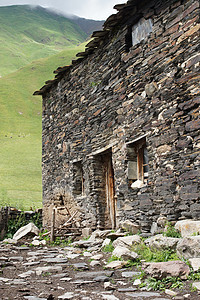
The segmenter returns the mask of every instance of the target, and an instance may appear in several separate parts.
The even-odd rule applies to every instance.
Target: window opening
[[[147,39],[150,34],[153,30],[153,23],[152,19],[149,19],[141,18],[141,15],[140,18],[138,21],[136,19],[134,25],[130,25],[128,28],[127,33],[125,38],[126,48],[127,53],[131,47],[136,45],[142,41]]]
[[[82,162],[77,162],[75,163],[74,164],[74,182],[73,193],[76,195],[84,195],[84,189],[85,191],[84,184],[83,169]]]
[[[135,24],[132,28],[132,46],[133,46],[141,42],[141,41],[146,39],[150,34],[152,32],[153,24],[152,20],[150,19],[147,20],[143,18],[141,18],[138,23]]]
[[[135,181],[139,180],[142,184],[147,184],[148,178],[149,167],[148,164],[148,154],[146,144],[146,140],[147,139],[143,138],[135,142],[128,144],[127,149],[128,169],[128,174],[129,188]]]

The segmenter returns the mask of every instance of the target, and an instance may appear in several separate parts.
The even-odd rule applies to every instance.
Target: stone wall
[[[199,1],[193,0],[180,1],[171,0],[165,1],[131,1],[124,9],[126,13],[122,23],[109,28],[108,34],[94,51],[78,64],[74,64],[69,71],[64,72],[61,78],[43,93],[43,182],[44,226],[50,226],[51,210],[54,206],[66,208],[72,213],[76,212],[77,227],[117,227],[122,220],[129,219],[140,224],[142,231],[149,231],[153,222],[161,215],[166,216],[169,221],[187,218],[199,218],[200,208],[200,174],[199,167],[200,157],[199,153],[200,145],[199,91],[199,56],[198,52],[199,38]],[[134,147],[140,149],[140,140],[144,141],[148,154],[148,178],[143,178],[141,187],[131,188],[130,176],[134,177],[134,165],[140,168],[139,150],[134,155]],[[62,224],[69,216],[67,212],[61,217],[57,216],[57,225]],[[129,164],[130,150],[133,157]],[[131,46],[131,33],[134,40]],[[113,200],[108,203],[109,196]],[[129,170],[131,164],[133,171]]]

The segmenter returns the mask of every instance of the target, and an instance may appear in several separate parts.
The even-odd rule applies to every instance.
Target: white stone
[[[192,296],[190,294],[186,294],[182,296],[186,299],[188,299]]]
[[[190,260],[189,258],[189,263],[190,263],[194,271],[198,271],[200,267],[200,258],[191,258]]]
[[[105,268],[110,269],[119,269],[123,267],[128,263],[124,261],[113,261],[111,262],[105,266]]]
[[[103,243],[102,246],[102,248],[110,244],[111,240],[108,238],[106,238]]]
[[[165,293],[170,296],[174,297],[177,296],[177,293],[171,290],[167,289],[165,289]]]
[[[47,244],[46,240],[41,240],[40,243],[41,245],[45,246]]]
[[[72,280],[72,278],[68,277],[63,277],[65,278],[61,278],[60,281],[67,281],[68,282]]]
[[[144,184],[141,180],[137,180],[131,184],[131,188],[134,189],[142,188],[144,185]]]
[[[99,261],[95,260],[94,260],[90,262],[90,266],[93,267],[101,265],[101,263]]]
[[[189,237],[185,237],[181,239],[180,240],[177,245],[176,251],[177,249],[177,254],[180,258],[183,257],[186,259],[193,258],[195,258],[200,257],[200,236],[193,236]]]
[[[104,289],[107,290],[111,290],[115,289],[113,285],[112,286],[111,282],[104,282]]]
[[[39,235],[39,229],[34,225],[36,224],[31,223],[27,224],[28,225],[22,227],[14,234],[13,239],[18,241],[19,240],[24,237],[28,235],[28,234]]]
[[[64,300],[71,299],[74,297],[74,293],[70,292],[69,292],[65,293],[65,294],[58,297],[58,299]]]
[[[40,241],[38,240],[34,240],[30,243],[34,246],[39,246],[40,245]]]
[[[115,295],[110,295],[102,294],[102,298],[105,300],[118,300],[120,299],[114,296]]]
[[[93,256],[90,258],[94,260],[99,260],[103,258],[103,255],[102,254],[98,254]]]
[[[17,275],[21,278],[25,278],[29,277],[34,274],[35,274],[35,272],[31,270],[27,271],[27,272]]]
[[[139,230],[139,225],[134,223],[129,220],[126,220],[120,224],[120,226],[122,229],[127,231],[134,235],[135,234],[137,234]],[[132,207],[131,208],[132,210]]]
[[[0,277],[0,283],[1,281],[4,282],[8,282],[13,280],[11,279]]]
[[[83,251],[83,256],[86,257],[92,257],[92,254],[90,252],[86,251],[84,253]]]
[[[194,282],[192,285],[192,287],[198,289],[196,290],[200,290],[200,282]]]
[[[17,240],[9,238],[8,239],[4,239],[3,242],[3,243],[8,244],[17,244]]]
[[[149,246],[151,248],[155,248],[159,250],[168,249],[168,248],[173,249],[177,248],[176,247],[176,246],[180,240],[179,238],[166,237],[161,234],[158,234],[158,235],[151,237],[145,240],[145,244]]]
[[[62,267],[60,266],[49,266],[45,267],[38,267],[35,269],[36,273],[36,275],[40,275],[45,272],[56,273],[60,271],[62,271]]]
[[[133,286],[138,286],[142,283],[140,279],[136,279],[133,283]]]
[[[114,250],[112,254],[115,256],[120,258],[121,257],[126,260],[130,259],[135,260],[137,257],[138,259],[138,254],[129,250],[129,249],[125,247],[117,246]]]
[[[135,244],[139,244],[141,241],[141,240],[140,236],[136,235],[131,235],[133,236],[129,236],[121,237],[115,240],[113,243],[114,248],[116,248],[118,246],[129,248],[133,245]]]
[[[194,234],[200,234],[200,221],[190,220],[181,220],[183,221],[178,221],[175,225],[175,229],[179,231],[180,232],[182,237],[192,236]]]

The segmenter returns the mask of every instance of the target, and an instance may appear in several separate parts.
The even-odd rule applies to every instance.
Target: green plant
[[[191,235],[194,236],[198,236],[199,234],[199,232],[195,232]]]
[[[99,85],[101,82],[102,81],[97,81],[99,82],[91,82],[91,87],[95,87]]]
[[[113,252],[114,248],[113,244],[112,243],[111,241],[109,244],[104,246],[102,250],[104,252]]]
[[[138,260],[133,260],[135,261],[131,260],[128,260],[126,265],[125,266],[126,268],[130,268],[134,266],[138,266],[139,262]]]
[[[25,214],[26,213],[22,212],[15,218],[10,218],[8,221],[7,233],[5,237],[8,238],[12,238],[14,234],[17,230],[31,222],[32,222],[39,228],[43,227],[42,226],[40,213],[38,212],[36,212],[34,216],[29,219],[31,220],[26,219]]]
[[[120,257],[118,257],[114,255],[112,256],[108,259],[108,263],[109,263],[113,261],[122,261],[124,260]]]
[[[168,221],[166,225],[166,229],[163,233],[163,236],[169,237],[180,238],[181,236],[180,232],[177,231],[173,225],[169,222]]]
[[[90,236],[83,238],[84,242],[85,241],[89,240]]]
[[[167,288],[175,289],[176,288],[181,288],[183,287],[183,283],[181,279],[178,277],[169,277],[161,279],[151,278],[153,277],[146,279],[146,282],[148,286],[148,288],[155,290],[163,290]]]
[[[57,246],[64,247],[69,246],[72,242],[72,238],[70,237],[66,240],[61,239],[60,237],[56,237],[55,241],[49,243],[50,246]]]
[[[196,292],[197,290],[197,288],[196,287],[192,285],[192,284],[191,282],[190,287],[191,292]]]
[[[140,244],[132,246],[131,250],[137,253],[138,254],[140,259],[149,262],[164,262],[172,260],[177,260],[178,258],[176,253],[175,250],[170,249],[160,250],[155,249],[151,249],[143,242],[140,243]]]
[[[46,273],[42,273],[43,278],[44,277],[47,277],[51,275],[51,273],[49,272],[44,272]]]
[[[189,280],[195,281],[199,281],[200,279],[200,271],[197,272],[191,271],[187,278]]]

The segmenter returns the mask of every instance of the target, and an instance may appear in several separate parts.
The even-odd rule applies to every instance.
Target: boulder
[[[194,271],[198,271],[200,268],[200,258],[191,258],[190,260],[189,258],[189,263],[190,263]]]
[[[129,248],[133,245],[138,244],[142,241],[141,240],[140,236],[136,235],[131,235],[133,236],[129,236],[121,237],[115,240],[113,243],[114,248],[116,248],[118,246]]]
[[[154,248],[159,250],[168,249],[176,249],[176,247],[180,239],[178,238],[166,237],[161,234],[158,234],[158,235],[151,237],[145,240],[145,244],[151,248]]]
[[[189,266],[185,263],[181,261],[169,261],[167,262],[149,263],[145,263],[143,264],[144,272],[148,275],[154,278],[160,279],[168,277],[179,277],[182,279],[186,279],[190,272],[190,270]]]
[[[113,261],[109,263],[106,265],[105,266],[106,269],[120,269],[124,267],[127,263],[126,261],[121,261],[115,260],[117,261]]]
[[[129,232],[134,235],[138,233],[140,228],[139,225],[134,223],[129,220],[127,220],[123,222],[120,225],[120,227],[124,230]]]
[[[39,230],[35,225],[34,223],[30,223],[22,227],[14,234],[13,239],[18,241],[19,240],[26,237],[32,236],[39,235]]]
[[[120,258],[120,257],[124,259],[125,260],[134,260],[138,258],[138,254],[129,250],[129,249],[125,247],[117,246],[114,250],[112,254],[117,257]]]
[[[177,247],[177,254],[180,258],[183,257],[186,259],[198,257],[200,257],[200,236],[192,236],[190,237],[185,237],[178,242]]]
[[[181,220],[183,221],[178,221],[175,225],[175,229],[179,231],[180,232],[182,237],[193,236],[191,235],[197,234],[195,235],[200,234],[200,221],[190,220]]]
[[[126,233],[118,231],[117,232],[113,232],[108,234],[107,237],[108,238],[112,241],[116,240],[117,238],[126,236]]]

